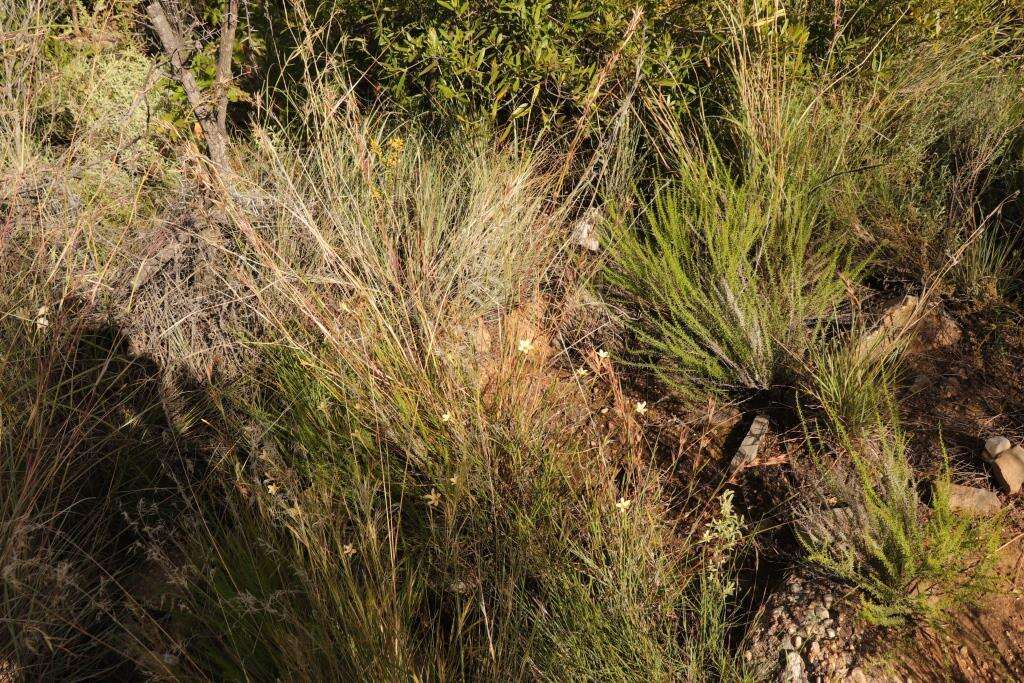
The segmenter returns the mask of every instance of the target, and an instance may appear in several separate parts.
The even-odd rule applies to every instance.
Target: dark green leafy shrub
[[[382,84],[397,101],[418,109],[437,110],[464,121],[480,116],[493,123],[527,118],[542,125],[568,123],[584,112],[615,105],[635,84],[678,90],[686,77],[691,50],[673,42],[668,24],[660,19],[665,3],[648,1],[640,5],[634,22],[634,3],[617,0],[572,0],[563,3],[550,0],[438,0],[434,3],[401,3],[379,16],[375,39],[379,46]]]
[[[576,126],[584,112],[586,122],[618,108],[625,98],[638,92],[657,91],[682,110],[694,92],[693,67],[699,54],[718,40],[688,17],[702,15],[705,10],[679,9],[664,0],[645,0],[635,3],[624,0],[444,0],[380,2],[369,0],[351,0],[343,3],[293,4],[286,7],[258,8],[250,15],[246,31],[257,34],[246,55],[265,84],[294,99],[308,73],[336,65],[341,55],[345,77],[370,99],[382,97],[415,114],[426,114],[437,122],[502,126],[510,122],[557,129]]]

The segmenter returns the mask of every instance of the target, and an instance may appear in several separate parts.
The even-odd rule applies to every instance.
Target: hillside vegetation
[[[807,646],[763,647],[772,597],[788,576],[829,589],[857,635],[834,679],[898,668],[892,646],[923,633],[955,634],[956,620],[1007,587],[996,568],[1024,521],[1009,495],[997,515],[969,516],[950,493],[955,483],[995,489],[981,447],[990,436],[1024,437],[1021,222],[1024,218],[1024,12],[1016,3],[991,0],[678,1],[662,0],[407,0],[261,3],[244,0],[0,0],[0,681],[149,680],[272,681],[687,681],[806,680]]]

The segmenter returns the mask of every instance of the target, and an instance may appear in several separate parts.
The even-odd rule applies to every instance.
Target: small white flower
[[[276,484],[272,483],[271,483],[267,485],[267,487],[268,492],[272,495],[277,495],[279,488]]]
[[[441,494],[436,491],[435,489],[431,489],[430,493],[425,495],[424,498],[427,502],[430,507],[435,507],[439,505],[441,498]]]
[[[452,417],[450,413],[449,412],[445,412],[441,417],[442,422],[447,423],[451,421]]]
[[[627,499],[621,496],[615,505],[617,509],[621,512],[626,512],[630,508],[631,504],[631,500]]]
[[[600,349],[596,351],[598,358],[604,359],[608,358],[609,354],[606,350]]]
[[[585,368],[584,367],[580,367],[580,368],[576,370],[576,374],[581,377],[583,377],[587,375],[589,371]]]
[[[44,316],[40,316],[35,320],[35,324],[37,328],[42,329],[48,327],[49,323],[48,319]]]
[[[644,415],[648,412],[647,403],[646,401],[640,401],[635,403],[635,412],[640,415]]]
[[[355,555],[357,552],[353,544],[349,543],[343,546],[342,552],[343,556],[348,557]]]
[[[518,351],[523,354],[528,354],[533,351],[535,347],[532,339],[520,339],[517,346]]]
[[[451,485],[456,486],[459,482],[459,477],[456,475],[449,478],[449,481]]]

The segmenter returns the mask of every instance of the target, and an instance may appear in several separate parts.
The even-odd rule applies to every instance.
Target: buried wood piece
[[[753,420],[745,436],[731,462],[730,469],[735,473],[752,464],[757,458],[761,443],[769,428],[768,418],[763,415],[758,415]]]

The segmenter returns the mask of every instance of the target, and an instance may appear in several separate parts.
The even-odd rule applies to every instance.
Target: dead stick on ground
[[[221,170],[227,170],[227,148],[228,140],[226,128],[227,91],[230,80],[230,61],[238,14],[238,0],[229,0],[222,28],[220,47],[215,77],[215,92],[217,107],[205,99],[194,77],[187,67],[186,60],[187,49],[180,34],[171,24],[161,3],[157,0],[147,6],[147,14],[169,60],[176,77],[181,84],[203,133],[210,160]]]

